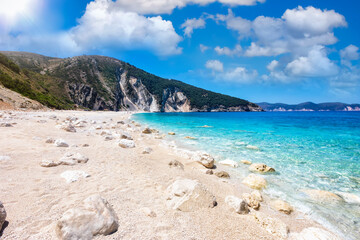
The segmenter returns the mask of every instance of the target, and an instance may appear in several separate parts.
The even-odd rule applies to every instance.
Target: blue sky
[[[297,103],[308,101],[319,102],[340,101],[350,103],[360,102],[360,63],[359,59],[360,33],[360,16],[358,12],[360,3],[352,0],[320,0],[316,1],[302,0],[283,1],[279,0],[116,0],[50,0],[0,0],[0,50],[28,51],[56,57],[68,57],[85,54],[96,54],[114,57],[128,62],[138,67],[162,77],[180,80],[196,86],[242,98],[255,102],[274,102]]]

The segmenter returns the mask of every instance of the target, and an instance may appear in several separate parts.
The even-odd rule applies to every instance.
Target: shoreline
[[[119,227],[116,232],[108,236],[99,235],[95,239],[127,239],[131,238],[152,239],[260,239],[279,239],[277,233],[270,233],[268,225],[257,221],[256,213],[264,214],[265,218],[277,219],[285,223],[289,229],[289,239],[298,239],[296,234],[311,227],[326,229],[297,210],[289,215],[276,211],[269,207],[269,198],[263,194],[265,200],[258,211],[251,209],[249,214],[241,215],[231,210],[225,200],[229,194],[241,198],[243,193],[249,193],[253,190],[242,184],[240,179],[235,178],[225,179],[205,174],[206,168],[171,148],[164,146],[168,139],[156,139],[157,133],[142,134],[144,127],[136,123],[132,123],[130,119],[134,112],[53,111],[22,112],[18,111],[0,111],[0,122],[8,121],[15,124],[11,127],[1,127],[3,136],[0,140],[0,152],[0,156],[9,156],[11,160],[1,161],[1,171],[0,180],[3,184],[0,189],[3,194],[0,198],[7,212],[9,224],[4,230],[2,239],[56,239],[55,226],[66,210],[75,207],[91,194],[98,193],[110,203],[119,218]],[[169,186],[178,179],[195,179],[207,188],[216,198],[217,205],[212,208],[203,208],[190,212],[175,210],[168,207],[166,193]],[[46,168],[39,166],[42,160],[57,160],[68,152],[79,152],[89,158],[88,162],[71,166],[62,165]],[[83,170],[91,176],[67,184],[60,176],[66,170]],[[83,126],[75,126],[76,132],[69,132],[60,128],[69,116],[85,120]],[[120,148],[117,143],[120,132],[128,132],[135,141],[135,148]],[[45,142],[48,138],[62,138],[69,144],[69,148],[59,148]],[[183,164],[184,169],[170,168],[168,164],[174,159]],[[213,171],[228,171],[232,177],[232,169],[216,163],[217,168]],[[149,147],[153,150],[148,154],[142,154],[143,150]],[[126,124],[117,124],[122,120]],[[88,143],[88,147],[81,146]]]

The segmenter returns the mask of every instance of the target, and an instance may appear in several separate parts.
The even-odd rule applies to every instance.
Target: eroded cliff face
[[[189,112],[191,111],[191,107],[190,102],[189,100],[181,90],[177,88],[169,89],[171,88],[167,88],[163,90],[163,97],[161,107],[161,111],[164,112]]]

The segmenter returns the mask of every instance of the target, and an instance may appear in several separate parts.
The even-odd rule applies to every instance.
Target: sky
[[[293,104],[307,101],[318,102],[333,102],[360,103],[360,13],[360,2],[353,0],[293,0],[289,1],[279,0],[75,0],[0,0],[0,50],[32,52],[54,57],[70,57],[80,55],[103,55],[117,58],[161,77],[180,80],[195,86],[241,98],[254,102],[280,102]]]

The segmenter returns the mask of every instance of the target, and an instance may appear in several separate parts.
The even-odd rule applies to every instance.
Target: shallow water
[[[338,204],[321,204],[313,201],[300,190],[305,189],[317,189],[330,191],[336,193],[351,193],[360,196],[360,112],[268,112],[256,113],[149,113],[137,114],[133,116],[134,120],[158,129],[166,133],[170,131],[176,132],[176,136],[167,136],[176,141],[181,147],[204,150],[216,156],[217,160],[228,159],[239,161],[243,159],[264,163],[276,169],[277,174],[265,175],[269,185],[265,192],[272,197],[285,199],[300,210],[308,214],[323,224],[339,232],[347,239],[360,239],[360,203],[342,202]],[[244,177],[249,173],[246,166],[240,164],[238,170],[239,176]],[[249,145],[257,146],[261,151],[245,148]],[[186,136],[196,137],[196,140],[183,139]],[[201,127],[205,125],[212,127]]]

